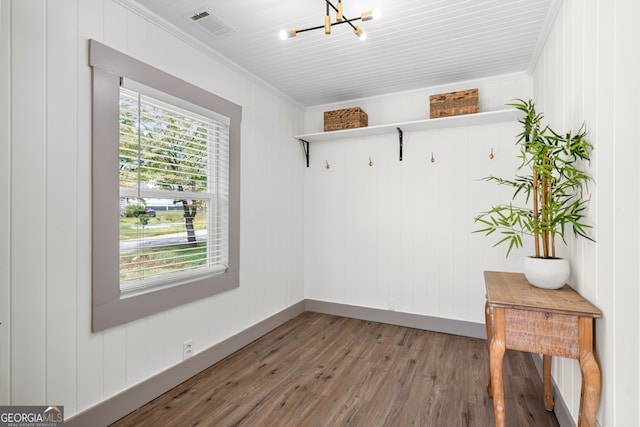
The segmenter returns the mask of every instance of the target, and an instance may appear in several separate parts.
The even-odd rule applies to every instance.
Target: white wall
[[[638,54],[640,31],[637,20],[640,15],[640,3],[636,0],[565,0],[562,5],[553,28],[534,72],[534,95],[540,111],[544,111],[549,123],[560,130],[578,127],[584,120],[588,127],[590,140],[595,146],[591,170],[595,179],[589,216],[595,228],[596,245],[584,240],[572,242],[573,285],[603,311],[605,317],[596,324],[596,344],[603,377],[602,395],[598,419],[602,426],[640,426],[639,359],[639,241],[639,174],[640,96],[640,62]],[[552,373],[576,420],[580,396],[581,374],[576,363],[558,358]]]
[[[480,111],[493,111],[508,108],[504,105],[518,97],[527,98],[530,94],[531,78],[522,72],[509,75],[497,76],[480,80],[460,82],[368,98],[352,100],[338,103],[315,106],[307,108],[305,112],[305,133],[323,132],[323,112],[333,110],[358,106],[362,107],[367,114],[370,126],[418,120],[429,118],[429,96],[431,95],[475,88],[479,89],[479,99]]]
[[[0,101],[2,140],[0,147],[0,194],[5,203],[0,204],[0,268],[0,311],[0,404],[64,404],[66,417],[70,416],[182,361],[182,342],[192,338],[196,353],[303,299],[303,213],[303,151],[291,135],[301,132],[302,108],[258,84],[110,0],[14,1],[0,2],[0,50],[3,54],[0,69]],[[99,333],[91,333],[90,195],[91,183],[91,73],[88,64],[88,41],[90,37],[243,106],[242,145],[241,288]]]
[[[0,147],[0,184],[0,200],[9,200],[10,146],[9,142],[10,132],[10,102],[9,97],[11,93],[9,75],[9,31],[8,2],[0,2]],[[10,306],[9,291],[9,275],[10,249],[9,238],[10,232],[9,215],[9,203],[0,203],[0,402],[7,402],[10,390],[9,379],[9,341],[10,337],[7,325],[7,315]]]
[[[310,143],[311,163],[305,174],[305,296],[311,299],[383,309],[393,304],[396,311],[483,323],[484,293],[483,270],[521,271],[521,260],[526,251],[517,251],[507,260],[503,248],[490,248],[496,240],[471,232],[479,227],[472,220],[477,214],[509,199],[511,190],[477,180],[491,174],[512,178],[517,167],[515,137],[519,130],[518,122],[513,121],[467,127],[404,133],[404,154],[400,163],[397,134]],[[368,113],[370,125],[383,124],[428,118],[429,94],[479,87],[482,111],[502,109],[514,98],[529,98],[531,78],[519,75],[403,93],[307,109],[305,130],[311,133],[322,129],[322,111],[358,105]],[[493,160],[488,157],[493,146],[495,156]],[[369,155],[375,165],[369,166]],[[436,162],[430,162],[432,152]]]

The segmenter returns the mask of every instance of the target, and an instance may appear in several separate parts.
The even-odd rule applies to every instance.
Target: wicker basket
[[[478,89],[467,90],[435,95],[430,96],[430,118],[434,118],[466,114],[479,112]]]
[[[324,112],[324,131],[341,130],[368,126],[368,115],[359,107],[330,111]]]

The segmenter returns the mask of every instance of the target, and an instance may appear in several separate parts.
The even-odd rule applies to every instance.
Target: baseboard
[[[119,393],[96,405],[65,420],[66,427],[107,426],[204,370],[305,311],[305,302],[301,301],[289,307],[227,339],[156,375]]]
[[[554,401],[554,411],[560,427],[576,427],[576,424],[572,417],[568,408],[555,382],[552,377],[552,382]],[[542,357],[537,354],[532,354],[532,358],[541,379],[543,375],[542,366]]]
[[[306,311],[310,311],[364,320],[390,324],[401,326],[469,337],[486,339],[486,328],[484,323],[480,323],[415,314],[399,312],[388,310],[372,308],[329,302],[306,299],[305,304]]]
[[[65,427],[107,426],[204,370],[305,311],[316,312],[433,331],[470,337],[486,339],[485,324],[406,313],[313,300],[303,300],[227,339],[162,372],[111,397],[65,420]]]

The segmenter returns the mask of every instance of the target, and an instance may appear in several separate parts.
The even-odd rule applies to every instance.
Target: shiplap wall
[[[0,79],[0,114],[2,138],[0,157],[1,182],[0,235],[0,310],[0,404],[62,404],[67,418],[181,361],[183,342],[191,338],[196,353],[227,338],[303,299],[303,168],[301,147],[291,136],[302,131],[303,111],[300,106],[260,85],[110,0],[13,1],[0,2]],[[91,334],[91,239],[90,209],[91,169],[91,73],[87,58],[90,37],[243,106],[241,201],[241,265],[240,288],[102,332]]]
[[[383,309],[393,306],[396,311],[484,323],[484,270],[521,271],[521,260],[526,251],[517,251],[507,260],[503,248],[490,248],[495,241],[471,232],[478,227],[473,222],[474,216],[498,203],[509,202],[511,190],[478,180],[490,174],[512,178],[517,167],[515,138],[520,125],[514,121],[475,126],[404,133],[403,162],[399,161],[398,135],[394,133],[372,137],[343,139],[310,144],[311,163],[305,174],[305,296],[311,299]],[[527,98],[530,92],[530,77],[518,75],[409,92],[307,109],[305,129],[308,133],[322,130],[322,111],[358,105],[369,114],[369,124],[374,125],[428,118],[429,94],[479,87],[482,111],[501,109],[514,98]],[[489,159],[493,147],[495,158]],[[436,162],[430,162],[432,152]],[[369,156],[374,164],[369,166]]]
[[[10,103],[9,54],[9,29],[8,2],[0,2],[0,172],[0,200],[9,200],[10,146],[9,142],[10,136]],[[9,240],[10,230],[9,218],[10,214],[9,203],[0,203],[0,314],[5,313],[1,316],[0,325],[0,402],[7,402],[10,391],[9,378],[10,360],[9,339],[10,341],[9,329],[6,325],[7,315],[10,307],[9,290],[9,282],[10,244]]]
[[[638,184],[640,180],[638,164],[640,157],[639,141],[640,129],[640,60],[638,54],[640,31],[637,20],[640,15],[640,3],[636,0],[598,1],[564,0],[534,73],[534,95],[548,122],[559,129],[577,128],[584,121],[588,127],[590,140],[595,146],[591,168],[595,181],[591,191],[592,197],[588,218],[595,227],[596,245],[584,240],[572,241],[572,284],[603,311],[604,318],[597,321],[596,332],[597,355],[601,365],[603,382],[600,409],[597,417],[601,426],[640,426],[639,359],[639,265],[640,241]],[[581,385],[581,374],[576,362],[557,358],[554,365],[553,375],[573,415],[577,421]]]

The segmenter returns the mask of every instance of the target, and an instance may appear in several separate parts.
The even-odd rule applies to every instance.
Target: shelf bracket
[[[399,140],[399,161],[402,161],[403,159],[403,132],[401,128],[399,127],[397,127],[398,134]]]
[[[300,140],[300,141],[302,144],[306,160],[306,166],[308,169],[309,165],[309,142],[305,140],[301,139]]]

